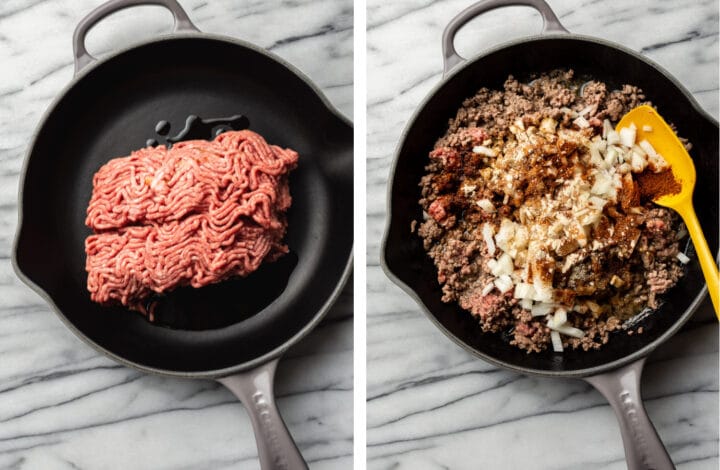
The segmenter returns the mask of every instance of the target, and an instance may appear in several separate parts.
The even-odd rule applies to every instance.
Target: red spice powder
[[[681,185],[675,178],[671,170],[667,169],[657,173],[647,170],[637,176],[641,197],[645,199],[654,200],[662,196],[675,194],[679,193],[681,189]]]

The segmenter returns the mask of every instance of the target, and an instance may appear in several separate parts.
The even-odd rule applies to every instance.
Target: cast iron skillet
[[[100,6],[79,23],[74,35],[75,77],[46,113],[28,150],[19,197],[19,226],[12,258],[18,276],[46,299],[73,332],[97,350],[126,365],[150,373],[186,378],[217,379],[235,393],[248,409],[257,439],[262,469],[307,469],[274,404],[273,377],[279,357],[318,324],[339,294],[351,268],[353,231],[352,216],[352,127],[299,71],[279,58],[245,42],[198,32],[176,0],[113,0]],[[301,162],[289,181],[293,200],[286,239],[291,252],[276,263],[267,264],[247,278],[198,289],[181,289],[161,300],[158,315],[162,325],[150,324],[144,317],[121,308],[104,308],[90,301],[86,288],[84,240],[90,231],[83,225],[94,173],[105,161],[144,146],[148,138],[156,137],[155,124],[164,119],[175,129],[181,128],[190,113],[206,118],[243,114],[249,121],[249,128],[263,135],[269,142],[298,150]],[[98,61],[83,48],[86,32],[107,15],[132,5],[162,5],[171,11],[175,19],[174,34],[135,46]]]
[[[471,96],[482,86],[500,88],[509,74],[522,79],[533,73],[560,67],[573,68],[580,75],[586,74],[615,86],[625,83],[639,85],[666,118],[677,125],[679,134],[689,138],[694,146],[691,152],[699,175],[693,201],[713,252],[718,249],[718,124],[702,110],[687,91],[663,69],[642,56],[621,46],[598,39],[569,34],[544,0],[489,0],[476,3],[450,21],[443,35],[444,79],[426,98],[407,125],[397,150],[389,184],[388,222],[382,249],[382,264],[388,276],[418,302],[430,319],[451,339],[471,353],[500,367],[530,375],[583,378],[595,386],[611,403],[619,420],[629,469],[665,469],[674,467],[642,406],[639,383],[645,357],[678,330],[690,317],[707,292],[698,262],[693,259],[684,278],[666,297],[666,303],[654,314],[642,321],[644,333],[640,335],[617,334],[600,351],[528,354],[510,345],[499,335],[483,333],[477,321],[455,304],[442,303],[434,265],[423,249],[419,237],[410,235],[410,221],[421,220],[419,182],[434,142],[447,130],[447,118],[454,115],[464,98]],[[456,31],[469,20],[489,10],[507,5],[524,5],[538,9],[544,20],[543,34],[503,44],[467,61],[456,53],[453,44]]]

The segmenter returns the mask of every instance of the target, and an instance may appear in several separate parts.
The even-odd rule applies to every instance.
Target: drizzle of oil
[[[200,139],[211,140],[221,133],[231,130],[241,130],[249,128],[250,122],[246,116],[239,114],[228,117],[210,118],[203,119],[196,115],[192,114],[187,117],[183,128],[175,136],[169,136],[172,126],[170,122],[166,120],[161,120],[156,123],[154,130],[157,138],[151,138],[146,140],[146,146],[156,146],[161,144],[166,145],[169,149],[175,143],[186,140]]]
[[[230,130],[240,130],[249,128],[249,119],[243,115],[236,115],[226,118],[213,118],[203,119],[194,114],[187,117],[184,128],[180,132],[174,136],[165,138],[169,148],[173,144],[184,140],[199,139],[211,139],[223,132]]]
[[[164,136],[168,134],[171,128],[171,126],[169,122],[164,120],[160,120],[156,125],[155,128],[155,132],[159,135],[160,135]]]

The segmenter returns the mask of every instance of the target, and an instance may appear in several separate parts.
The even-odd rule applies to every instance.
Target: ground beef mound
[[[510,138],[510,126],[520,120],[525,127],[540,126],[543,119],[552,117],[560,128],[574,129],[590,136],[601,133],[605,118],[614,124],[629,110],[641,104],[650,104],[640,89],[629,84],[612,91],[605,83],[576,77],[572,70],[556,70],[531,77],[527,84],[509,76],[502,91],[483,88],[465,101],[430,154],[425,174],[420,183],[425,220],[413,224],[413,229],[422,239],[425,249],[436,265],[444,302],[456,302],[478,319],[483,331],[508,334],[513,345],[531,353],[547,349],[550,344],[550,332],[544,317],[533,317],[509,291],[502,295],[498,289],[486,290],[493,277],[487,263],[492,259],[480,228],[482,223],[516,215],[523,198],[503,198],[481,182],[488,169],[488,159],[473,152],[473,146],[488,145]],[[660,295],[675,285],[684,272],[677,258],[681,223],[675,213],[640,197],[638,191],[631,185],[619,195],[618,207],[608,207],[591,235],[611,240],[602,250],[569,246],[558,249],[574,253],[573,265],[564,271],[554,266],[552,283],[557,295],[580,307],[568,313],[568,322],[586,333],[582,339],[563,336],[563,345],[570,348],[596,349],[608,342],[611,332],[624,329],[623,322],[645,309],[658,307]],[[547,164],[543,174],[534,175],[535,167],[528,167],[526,191],[553,191],[553,179],[562,175],[548,174]],[[497,210],[492,215],[479,210],[476,203],[479,197],[496,202]],[[582,111],[590,127],[580,129],[572,120]],[[464,190],[469,180],[473,182],[472,199]],[[575,157],[575,148],[568,148],[564,161]],[[628,334],[642,332],[628,327]]]

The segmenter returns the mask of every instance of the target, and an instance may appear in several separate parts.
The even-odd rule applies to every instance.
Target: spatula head
[[[696,173],[692,159],[674,132],[661,116],[651,106],[643,105],[633,109],[624,116],[617,125],[618,129],[628,127],[633,123],[636,127],[636,141],[647,140],[653,147],[668,163],[676,180],[680,183],[682,189],[679,193],[659,197],[654,202],[660,205],[673,208],[687,200],[691,200],[696,178]],[[643,129],[652,129],[647,131]]]

